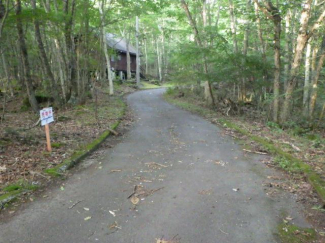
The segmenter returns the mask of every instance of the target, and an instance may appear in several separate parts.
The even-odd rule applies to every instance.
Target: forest
[[[219,186],[217,179],[227,175],[224,187],[217,189],[230,200],[232,207],[241,209],[251,203],[271,222],[284,218],[279,229],[282,242],[320,242],[325,239],[325,162],[325,1],[319,0],[0,0],[0,211],[14,215],[19,206],[14,197],[22,194],[22,201],[34,202],[36,190],[45,201],[48,197],[42,190],[56,181],[61,194],[68,190],[62,179],[71,175],[70,169],[86,157],[91,158],[82,169],[93,163],[93,171],[106,171],[106,175],[96,174],[104,183],[86,185],[89,194],[115,186],[120,191],[134,192],[127,198],[136,213],[138,205],[147,203],[146,197],[162,193],[172,184],[181,186],[188,178],[189,170],[194,178],[207,174],[208,181],[204,184],[204,179],[177,192],[183,194],[189,188],[198,190],[189,202],[199,197],[214,198],[213,190]],[[283,205],[303,204],[306,216],[316,232],[288,226],[295,220],[294,214],[274,214]],[[54,122],[45,128],[50,129],[52,148],[46,142],[44,128],[41,124],[40,109],[53,107]],[[278,191],[294,194],[294,201],[281,201],[282,205],[264,206],[277,202]],[[160,186],[170,179],[162,173],[180,167],[170,185]],[[70,213],[88,199],[69,199]],[[218,237],[234,237],[230,229],[225,230],[221,227],[210,232],[219,232]],[[122,229],[116,221],[111,221],[109,237],[116,237],[113,233]],[[122,185],[133,184],[127,190],[119,188],[115,175],[124,174]],[[108,151],[116,156],[108,162],[101,159]],[[245,192],[246,182],[251,191],[243,198],[233,198]],[[122,211],[109,209],[109,216],[116,218]],[[145,190],[145,183],[153,183],[159,182],[155,188]],[[156,237],[157,243],[178,243],[178,240],[167,241]],[[258,196],[259,200],[253,200],[259,186],[264,188]],[[188,200],[186,196],[173,196],[173,200]],[[219,242],[241,242],[237,237]],[[265,156],[258,164],[252,156]],[[92,210],[87,206],[79,209],[84,213]],[[91,221],[91,216],[86,215],[81,222]],[[245,242],[263,242],[244,237]],[[119,153],[109,150],[115,146],[121,149]],[[186,110],[205,118],[192,117]],[[142,176],[145,171],[152,174],[152,178]],[[189,209],[187,216],[200,210]],[[156,201],[169,201],[169,195]],[[221,208],[219,214],[233,210]],[[273,242],[272,235],[264,239]],[[289,234],[299,241],[287,238]],[[219,128],[212,128],[210,124],[216,124]],[[197,242],[213,242],[205,239]],[[221,199],[216,197],[213,204]],[[106,180],[112,183],[107,187]],[[274,174],[268,172],[275,168]],[[222,139],[226,136],[233,140]],[[133,173],[140,170],[137,176]]]
[[[101,1],[81,0],[54,1],[44,0],[20,1],[0,0],[1,79],[2,119],[5,119],[6,105],[14,96],[23,96],[29,100],[24,103],[37,113],[42,96],[50,99],[58,108],[68,103],[81,104],[85,102],[88,93],[92,91],[96,81],[110,86],[110,94],[113,94],[114,74],[107,75],[108,59],[115,54],[113,49],[106,51],[104,33],[111,33],[124,38],[133,45],[138,37],[140,48],[143,74],[150,79],[155,79],[162,83],[171,81],[175,83],[200,87],[206,84],[205,99],[213,106],[217,107],[226,102],[230,112],[240,112],[241,107],[250,104],[263,113],[267,120],[289,127],[292,122],[297,122],[306,127],[322,126],[324,115],[324,98],[323,65],[325,56],[324,21],[324,3],[320,1],[260,1],[256,0],[236,1],[199,0],[195,1],[151,1],[105,0]],[[140,17],[139,33],[135,29],[135,15]]]

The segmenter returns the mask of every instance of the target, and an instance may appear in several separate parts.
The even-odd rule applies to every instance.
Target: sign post
[[[53,112],[52,107],[48,107],[50,108],[45,108],[41,110],[40,111],[41,126],[45,126],[45,130],[47,145],[47,151],[51,152],[52,151],[50,137],[49,123],[53,122],[54,120]]]

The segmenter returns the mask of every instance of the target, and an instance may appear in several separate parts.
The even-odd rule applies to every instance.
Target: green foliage
[[[19,191],[19,192],[24,191],[32,191],[37,189],[39,187],[36,185],[34,185],[26,182],[26,181],[21,180],[13,184],[9,185],[2,189],[2,191],[6,192],[10,192]]]
[[[281,168],[290,172],[297,172],[301,171],[301,170],[298,163],[294,161],[293,162],[288,160],[288,159],[282,156],[276,156],[274,160]]]
[[[317,238],[315,229],[308,228],[302,228],[291,224],[283,223],[278,226],[278,235],[282,243],[308,243],[313,242]]]
[[[267,126],[273,130],[278,132],[282,132],[283,131],[278,123],[272,122],[273,121],[268,121],[266,124]]]

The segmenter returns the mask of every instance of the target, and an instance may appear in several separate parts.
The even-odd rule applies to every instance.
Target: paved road
[[[278,242],[275,235],[277,225],[285,214],[290,215],[298,225],[308,226],[299,212],[300,208],[290,196],[283,192],[277,197],[269,197],[265,192],[263,184],[267,176],[278,173],[263,165],[260,161],[262,157],[245,155],[239,146],[219,128],[203,119],[166,103],[161,97],[163,90],[148,90],[131,94],[128,98],[129,105],[134,112],[136,120],[132,128],[115,148],[107,148],[98,159],[87,159],[82,163],[89,166],[76,172],[70,179],[64,182],[64,189],[52,189],[49,197],[36,200],[16,216],[0,224],[0,243],[14,242],[49,243],[85,243],[92,242],[115,243],[156,243],[158,238],[171,239],[180,239],[180,243],[251,243]],[[134,191],[135,185],[138,185],[133,202],[138,204],[134,206],[128,197]]]

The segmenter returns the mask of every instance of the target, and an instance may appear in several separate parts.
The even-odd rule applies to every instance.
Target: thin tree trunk
[[[281,53],[280,46],[281,26],[281,19],[279,15],[277,15],[278,17],[274,22],[274,32],[275,30],[274,39],[274,47],[275,51],[274,56],[275,67],[274,76],[274,86],[273,90],[274,94],[273,117],[273,122],[278,122],[279,106],[280,83],[281,62],[280,60],[281,56],[280,51]]]
[[[267,62],[266,55],[266,47],[265,42],[263,37],[263,33],[262,30],[260,17],[259,12],[259,7],[257,3],[255,1],[254,4],[256,19],[258,35],[258,38],[260,42],[260,49],[262,54],[263,66],[263,80],[266,85],[268,73],[267,70],[266,66]],[[262,89],[263,91],[263,86]]]
[[[279,103],[280,85],[281,60],[280,62],[281,55],[280,45],[281,27],[281,17],[278,8],[274,7],[271,1],[264,1],[265,8],[259,5],[258,0],[254,0],[256,5],[263,11],[265,15],[273,21],[274,27],[274,62],[275,68],[274,72],[273,91],[274,95],[273,108],[273,121],[278,122],[279,110]]]
[[[230,21],[231,31],[233,39],[233,46],[235,53],[238,53],[237,35],[236,30],[236,18],[234,12],[234,5],[232,0],[229,0],[229,5]]]
[[[139,19],[137,15],[136,17],[136,47],[137,51],[136,60],[136,83],[138,88],[140,88],[140,55],[139,38],[139,34],[140,36],[139,29]]]
[[[310,78],[311,62],[311,39],[310,39],[307,45],[305,59],[305,77],[304,82],[303,101],[303,113],[304,117],[306,117],[308,116],[309,100],[310,82]]]
[[[192,27],[195,36],[196,42],[198,47],[202,48],[204,47],[200,37],[199,32],[197,28],[196,24],[188,8],[188,6],[185,0],[181,0],[181,4],[188,18],[190,26]],[[207,74],[208,74],[208,69],[207,60],[205,54],[203,54],[203,61],[204,73]],[[211,105],[214,106],[215,106],[214,96],[213,95],[211,86],[210,82],[208,82],[209,86],[209,91],[211,95]]]
[[[51,85],[51,92],[56,104],[61,104],[61,100],[58,92],[58,88],[52,72],[44,46],[41,36],[40,29],[39,21],[35,18],[34,18],[35,38],[38,44],[38,48],[40,53],[41,60],[46,73],[50,81]],[[36,10],[36,0],[32,0],[32,7],[35,12]]]
[[[22,59],[23,71],[25,77],[24,78],[23,77],[26,88],[30,104],[33,110],[36,114],[39,110],[38,103],[36,99],[31,77],[30,71],[30,67],[28,57],[27,47],[26,46],[25,39],[22,22],[20,17],[22,9],[21,8],[21,0],[16,0],[16,15],[17,17],[16,21],[16,25],[18,33],[18,41],[20,49]]]
[[[2,34],[4,25],[8,15],[9,11],[9,1],[11,0],[6,0],[6,5],[4,5],[2,0],[0,0],[0,42],[1,40]]]
[[[291,69],[290,76],[287,87],[285,95],[285,99],[283,104],[283,108],[281,114],[281,123],[285,123],[288,119],[291,107],[292,97],[294,89],[296,85],[300,66],[302,59],[303,52],[305,48],[306,44],[316,30],[322,26],[322,22],[325,16],[325,12],[324,10],[310,30],[308,30],[308,24],[310,17],[310,13],[312,0],[306,0],[301,14],[300,25],[299,33],[297,39],[297,43]]]
[[[106,32],[104,28],[105,23],[104,8],[104,1],[102,1],[102,3],[100,6],[99,10],[101,18],[101,26],[103,46],[104,56],[105,54],[107,72],[109,83],[109,94],[112,95],[114,94],[113,81],[112,75],[111,72],[110,57],[108,53],[107,37]]]
[[[159,49],[159,42],[157,37],[156,42],[156,47],[157,57],[158,73],[159,81],[161,84],[162,80],[162,70],[161,57],[161,53]]]
[[[320,55],[315,73],[313,76],[312,85],[311,95],[309,107],[309,119],[311,120],[313,119],[316,102],[317,98],[318,88],[318,83],[321,71],[323,67],[325,59],[325,37],[324,35],[322,42],[321,50],[320,51]]]
[[[129,48],[129,39],[127,39],[126,42],[126,47],[127,51],[126,55],[127,61],[127,80],[130,80],[131,78],[131,60]]]
[[[291,10],[288,10],[288,13],[286,14],[285,21],[285,34],[286,32],[285,39],[285,50],[284,63],[285,61],[284,70],[284,90],[286,89],[288,80],[290,75],[290,71],[291,65],[290,65],[292,53],[292,41],[291,24],[291,20],[292,14]]]
[[[146,76],[148,73],[148,58],[147,43],[147,39],[145,39],[145,44],[144,42],[145,46],[145,70],[146,74],[145,72]]]
[[[67,17],[67,20],[65,24],[65,37],[66,47],[68,62],[68,71],[67,75],[69,82],[69,94],[67,98],[70,99],[71,95],[76,98],[78,94],[77,86],[76,77],[76,56],[74,46],[72,42],[72,34],[73,20],[75,9],[75,0],[72,0],[71,7],[71,13],[69,13],[69,1],[71,0],[65,0],[65,13]]]

